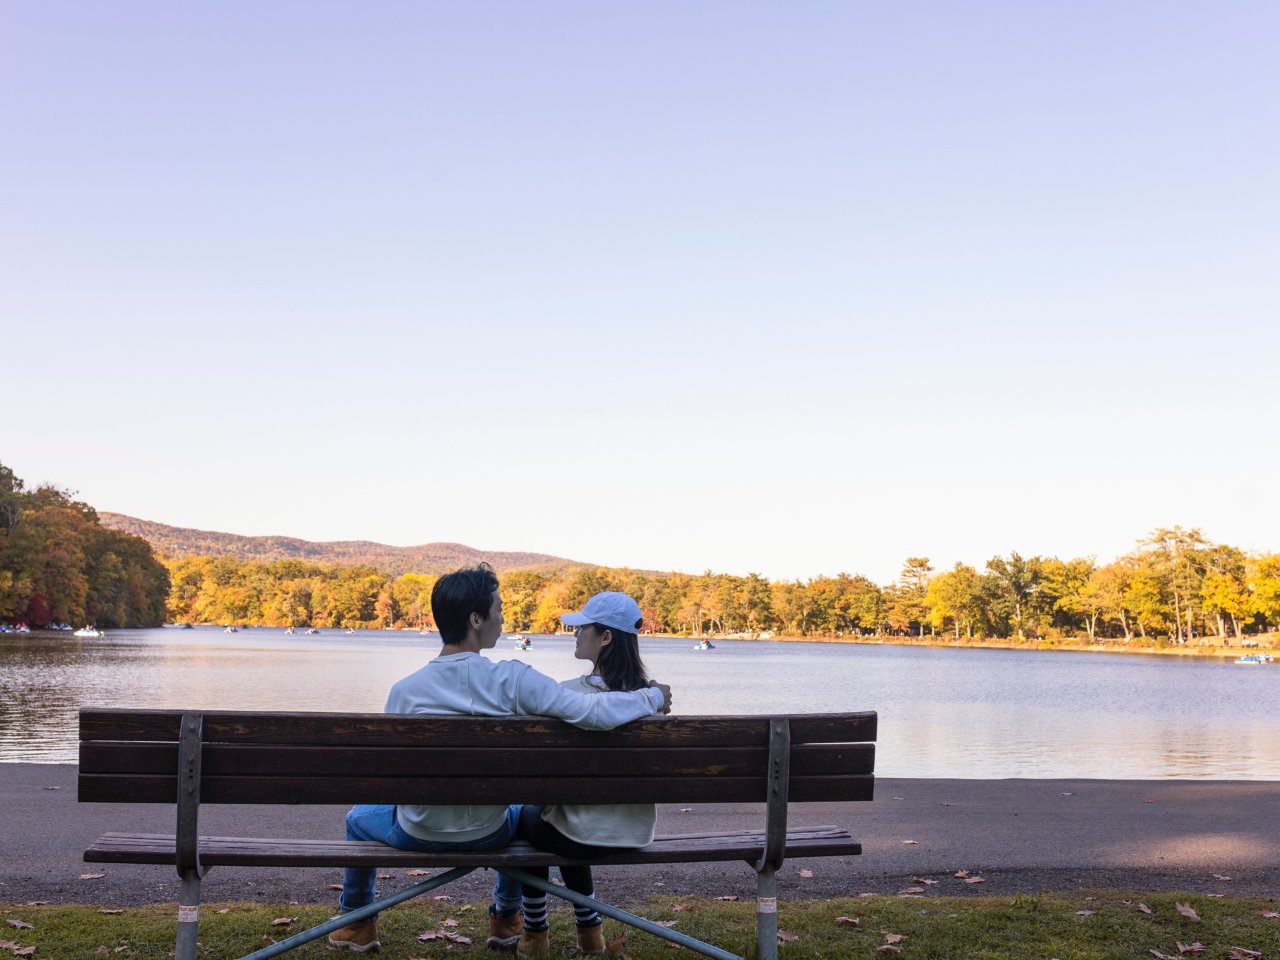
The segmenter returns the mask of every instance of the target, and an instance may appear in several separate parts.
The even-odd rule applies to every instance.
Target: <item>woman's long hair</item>
[[[649,686],[649,677],[639,654],[637,634],[625,632],[596,623],[594,627],[597,631],[609,630],[612,638],[610,643],[602,646],[595,667],[605,685],[612,691],[632,691]]]

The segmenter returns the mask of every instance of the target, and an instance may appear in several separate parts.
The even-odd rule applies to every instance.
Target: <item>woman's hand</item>
[[[663,714],[670,714],[671,710],[672,698],[671,690],[670,686],[663,684],[650,679],[649,686],[660,690],[664,697],[664,702],[659,712]]]

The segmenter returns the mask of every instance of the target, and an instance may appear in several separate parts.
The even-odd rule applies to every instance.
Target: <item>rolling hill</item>
[[[549,570],[586,565],[581,562],[543,554],[513,551],[483,551],[458,543],[441,542],[405,547],[392,546],[368,541],[315,542],[283,536],[249,536],[176,527],[109,512],[98,512],[103,526],[137,536],[149,542],[158,554],[169,557],[188,555],[226,556],[244,560],[267,562],[284,559],[299,559],[314,563],[346,566],[367,565],[396,576],[408,572],[437,574],[485,561],[501,572],[520,570]]]

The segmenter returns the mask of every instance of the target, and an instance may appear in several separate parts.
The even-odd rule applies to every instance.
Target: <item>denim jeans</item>
[[[355,805],[348,814],[346,820],[346,840],[377,840],[398,849],[431,852],[454,850],[489,850],[503,848],[515,837],[521,805],[508,806],[505,822],[494,833],[478,839],[456,843],[423,841],[404,831],[396,820],[396,805]],[[376,867],[349,867],[344,869],[344,885],[340,900],[340,910],[347,912],[372,903],[376,898]],[[499,872],[494,885],[495,908],[503,912],[521,907],[521,885]]]

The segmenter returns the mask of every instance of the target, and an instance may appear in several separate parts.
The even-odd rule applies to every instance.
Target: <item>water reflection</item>
[[[1054,777],[1280,779],[1280,739],[1271,735],[1273,689],[1280,667],[1244,669],[1228,662],[1118,655],[819,644],[721,642],[714,651],[692,651],[690,640],[644,639],[643,652],[652,675],[674,686],[676,711],[684,714],[811,712],[877,709],[881,718],[877,770],[886,777]],[[113,632],[103,639],[0,636],[0,761],[69,762],[76,758],[77,710],[87,705],[167,708],[348,711],[380,711],[390,685],[436,653],[439,637],[386,632],[300,637],[262,628],[228,635],[215,628],[170,629]],[[560,680],[582,672],[569,637],[535,637],[532,650],[516,651],[503,642],[490,657],[522,659]]]

